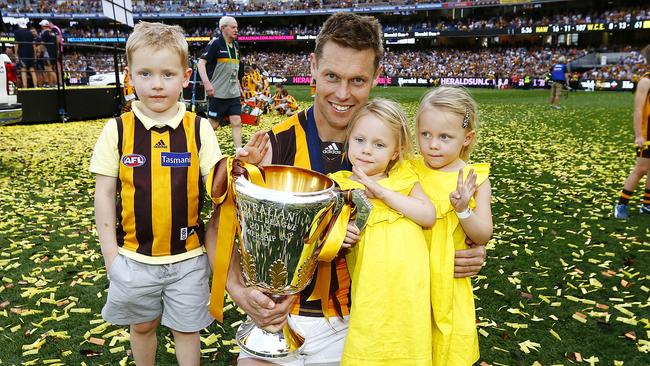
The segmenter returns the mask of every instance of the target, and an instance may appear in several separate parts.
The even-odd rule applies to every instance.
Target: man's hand
[[[214,97],[215,93],[214,88],[211,83],[206,83],[204,84],[204,88],[205,94],[209,97]]]
[[[639,147],[644,147],[647,141],[643,136],[640,136],[635,138],[635,145]]]
[[[486,254],[485,246],[474,244],[470,239],[466,239],[466,243],[471,247],[463,250],[457,250],[455,253],[454,277],[459,278],[470,277],[479,273],[485,262]]]
[[[292,307],[293,303],[296,298],[295,296],[288,296],[276,303],[270,298],[258,290],[250,287],[246,287],[241,289],[233,299],[237,304],[253,321],[258,327],[267,331],[272,332],[280,331],[287,321],[287,318]],[[231,293],[231,296],[235,294]]]
[[[244,147],[236,151],[235,158],[245,162],[257,165],[261,162],[266,154],[270,147],[270,140],[268,134],[264,131],[259,131],[255,133]]]

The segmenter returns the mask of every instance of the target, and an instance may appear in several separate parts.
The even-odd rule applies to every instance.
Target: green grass
[[[650,364],[650,354],[650,283],[650,218],[637,215],[640,194],[637,188],[629,221],[618,221],[611,218],[612,207],[622,183],[634,161],[631,121],[633,96],[629,93],[571,93],[560,111],[547,108],[548,91],[503,91],[472,89],[480,105],[481,125],[478,145],[471,160],[492,162],[494,239],[489,243],[487,265],[474,282],[480,328],[481,360],[492,365],[574,364],[578,352],[585,365]],[[61,124],[0,127],[0,355],[1,365],[43,364],[57,358],[65,365],[115,365],[126,359],[129,342],[110,344],[121,328],[103,323],[99,314],[106,296],[107,282],[94,227],[93,210],[94,179],[88,172],[88,161],[104,121],[90,121]],[[205,355],[205,364],[227,365],[235,360],[232,326],[242,315],[234,309],[227,310],[225,325],[212,325],[203,335],[220,334],[219,340],[202,348],[213,350]],[[399,100],[412,118],[424,88],[375,88],[373,95]],[[157,365],[176,364],[169,331],[160,327]],[[217,132],[224,153],[232,153],[229,128]],[[289,87],[305,107],[311,102],[307,87]],[[282,118],[265,116],[259,129],[267,129]],[[90,337],[107,339],[103,346],[88,343]],[[572,317],[578,312],[587,316],[583,324]],[[247,137],[257,128],[245,127]],[[89,350],[98,355],[85,356]]]

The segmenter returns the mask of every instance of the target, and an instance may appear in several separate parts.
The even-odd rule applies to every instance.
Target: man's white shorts
[[[284,366],[302,366],[315,364],[340,363],[344,344],[348,328],[349,316],[345,316],[342,321],[339,317],[330,317],[329,320],[323,317],[311,317],[292,315],[289,318],[289,322],[293,329],[305,337],[305,342],[301,353],[295,356],[285,358],[273,361],[273,363]],[[242,350],[238,359],[255,358],[255,356],[249,354]]]

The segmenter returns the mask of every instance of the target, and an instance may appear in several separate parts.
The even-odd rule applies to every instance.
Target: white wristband
[[[468,218],[471,214],[472,212],[471,208],[467,207],[464,211],[460,212],[456,212],[457,217],[460,219],[464,219]]]

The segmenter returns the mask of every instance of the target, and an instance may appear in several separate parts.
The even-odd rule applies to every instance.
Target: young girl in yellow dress
[[[411,161],[412,168],[418,176],[423,189],[435,206],[437,215],[435,225],[425,232],[430,248],[431,290],[431,300],[433,312],[433,366],[471,366],[479,357],[479,352],[471,278],[454,278],[454,250],[466,249],[465,238],[479,245],[486,244],[492,235],[491,190],[488,178],[490,164],[468,164],[469,155],[476,142],[477,116],[477,104],[464,88],[440,87],[425,94],[420,103],[416,125],[421,156]]]
[[[352,172],[342,171],[330,175],[343,189],[364,188],[373,206],[367,224],[349,258],[349,268],[352,280],[352,304],[349,326],[341,364],[358,366],[369,365],[431,365],[431,329],[428,250],[422,227],[431,227],[435,220],[434,208],[417,181],[417,177],[403,159],[410,155],[412,145],[405,115],[397,103],[382,99],[374,99],[361,108],[348,125],[347,154],[353,166]]]

